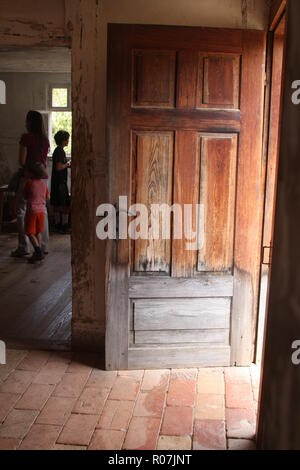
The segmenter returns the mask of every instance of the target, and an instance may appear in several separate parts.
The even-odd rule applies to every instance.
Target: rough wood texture
[[[178,345],[171,348],[145,348],[129,349],[129,355],[128,368],[133,370],[146,368],[149,369],[157,369],[157,364],[162,368],[180,368],[184,367],[188,364],[190,368],[197,367],[225,367],[230,365],[230,346],[219,346],[211,347],[205,346],[199,347],[187,347],[178,349]]]
[[[151,107],[174,107],[175,79],[175,75],[176,55],[174,51],[148,51],[134,51],[133,65],[132,106]]]
[[[159,298],[188,298],[211,297],[229,297],[233,295],[233,276],[229,275],[219,275],[215,276],[211,275],[202,275],[197,278],[192,279],[182,278],[152,277],[153,278],[133,277],[129,278],[129,297],[134,299],[154,297]]]
[[[34,0],[27,0],[25,7],[24,1],[16,0],[13,5],[9,0],[1,0],[0,40],[1,46],[66,46],[70,46],[70,36],[66,33],[65,24],[65,4],[64,0],[53,0],[51,3],[51,8],[49,8],[50,4],[41,2],[38,9]]]
[[[265,201],[263,239],[263,244],[264,254],[266,258],[264,262],[269,263],[271,255],[271,248],[267,248],[273,246],[274,218],[275,212],[279,149],[281,118],[281,111],[283,68],[283,60],[286,20],[284,15],[274,32],[270,48],[272,47],[270,69],[272,68],[272,74],[270,78],[270,96],[267,104],[269,111],[266,117],[268,125],[265,129],[267,140],[266,146],[267,162],[266,188]],[[256,362],[260,363],[262,358],[262,354],[264,330],[269,277],[269,265],[263,264],[261,270],[261,278],[259,308],[259,318],[257,331]]]
[[[239,109],[240,87],[240,56],[220,55],[211,55],[200,55],[199,58],[198,77],[197,100],[197,108],[223,108]]]
[[[55,350],[60,349],[70,349],[71,345],[72,290],[71,269],[71,254],[69,237],[61,236],[52,236],[49,255],[42,266],[30,266],[26,260],[16,260],[9,257],[9,253],[15,248],[17,234],[8,235],[4,234],[0,238],[0,331],[1,339],[6,341],[8,345],[16,347],[38,348]]]
[[[241,123],[240,146],[237,192],[236,223],[236,233],[234,257],[234,289],[232,317],[232,354],[231,359],[232,365],[249,365],[254,359],[254,344],[256,337],[256,330],[258,306],[259,277],[261,260],[262,225],[264,194],[264,178],[265,174],[262,145],[265,63],[266,35],[262,32],[249,32],[243,31],[243,48],[242,71],[243,81],[241,89]]]
[[[258,441],[259,448],[265,450],[296,450],[300,448],[300,409],[299,404],[300,382],[299,365],[293,364],[291,355],[296,352],[295,359],[299,359],[299,354],[296,349],[292,349],[292,343],[300,338],[300,311],[299,282],[300,248],[299,244],[300,232],[299,216],[300,206],[299,180],[300,170],[299,150],[300,146],[300,106],[294,105],[291,100],[291,90],[290,85],[300,74],[300,58],[299,54],[300,44],[299,27],[300,5],[299,0],[289,0],[287,12],[287,24],[286,63],[284,67],[284,91],[283,100],[281,137],[278,174],[277,201],[275,219],[274,246],[272,260],[265,342],[265,350],[263,358],[263,365],[261,399],[259,414]],[[276,416],[276,426],[274,426],[274,416]]]
[[[134,335],[134,346],[143,345],[150,345],[153,347],[154,345],[179,344],[204,343],[229,345],[229,329],[211,329],[207,330],[203,329],[204,330],[196,330],[192,331],[184,330],[167,331],[169,330],[155,331],[136,331]]]
[[[99,2],[95,0],[90,0],[83,2],[79,0],[66,1],[66,23],[72,35],[72,89],[73,135],[77,137],[73,139],[72,156],[72,243],[73,275],[73,347],[98,350],[103,349],[105,320],[104,285],[99,284],[98,288],[102,293],[102,303],[96,305],[95,281],[96,263],[95,259],[96,245],[102,243],[96,237],[95,229],[96,223],[95,215],[96,211],[95,191],[98,148],[97,130],[99,111],[95,97],[99,70],[97,66],[97,50],[99,46],[99,38],[98,34],[100,7]],[[101,268],[104,272],[104,262]]]
[[[204,299],[186,299],[174,300],[170,299],[162,300],[150,299],[152,300],[142,300],[134,302],[134,328],[136,331],[159,330],[173,330],[216,329],[229,328],[231,299],[217,298],[215,299],[208,298]]]
[[[174,175],[174,204],[180,204],[183,209],[185,204],[194,205],[189,216],[182,211],[182,228],[186,238],[176,239],[173,236],[172,251],[172,276],[177,277],[184,277],[191,278],[194,273],[196,262],[196,250],[190,251],[186,249],[187,240],[197,243],[198,219],[198,214],[196,209],[199,199],[200,152],[199,137],[195,131],[178,131],[176,135],[176,153]],[[173,230],[175,236],[175,223],[179,223],[175,220]]]
[[[207,250],[208,266],[200,265],[207,270],[228,270],[232,267],[233,235],[235,224],[239,233],[235,248],[236,264],[234,270],[236,295],[231,334],[234,363],[252,362],[253,346],[256,317],[262,210],[262,173],[263,165],[261,155],[265,35],[259,32],[232,31],[144,26],[110,25],[109,34],[108,144],[110,201],[115,203],[120,195],[136,194],[135,189],[147,195],[150,186],[155,187],[155,202],[161,198],[159,187],[166,178],[157,178],[152,162],[152,140],[143,138],[148,145],[137,144],[137,167],[131,160],[132,134],[174,132],[174,202],[187,203],[199,200],[200,162],[200,134],[206,132],[208,145],[204,150],[202,183],[204,179],[209,187],[205,196],[209,203],[210,214],[206,217],[204,230],[209,232],[211,248]],[[138,262],[138,272],[131,276],[129,269],[134,244],[122,239],[108,244],[108,322],[111,326],[107,332],[109,365],[115,364],[122,369],[127,367],[129,335],[129,317],[128,299],[182,298],[221,297],[220,291],[231,291],[224,296],[232,296],[232,277],[215,274],[207,278],[195,273],[195,255],[184,251],[183,246],[173,239],[171,279],[149,272],[151,263]],[[156,60],[170,62],[165,58],[173,56],[165,51],[176,51],[178,55],[175,109],[167,109],[164,104],[168,102],[167,81],[171,90],[174,76],[163,67],[163,87],[156,85],[157,77],[145,77],[145,70],[156,68]],[[206,109],[197,109],[197,90],[203,81],[199,80],[199,51],[208,60],[204,72]],[[238,161],[238,215],[234,225],[236,165]],[[146,61],[138,66],[132,64],[132,50],[138,50]],[[132,85],[131,72],[137,69],[139,94]],[[164,251],[154,265],[166,267],[166,256]],[[240,132],[240,155],[236,158],[237,138],[234,134]],[[139,169],[139,152],[145,150],[145,159]],[[137,95],[144,106],[133,106]],[[221,76],[231,85],[224,88]],[[239,66],[241,55],[243,65],[241,78]],[[187,70],[191,67],[191,83],[189,83]],[[115,292],[121,295],[116,306]],[[220,146],[216,135],[224,138]],[[125,333],[120,337],[119,328]],[[160,169],[159,174],[168,174]],[[241,86],[241,100],[238,95]],[[192,225],[197,224],[195,216]],[[210,286],[213,293],[209,296]],[[233,109],[217,109],[229,107]]]
[[[236,182],[237,160],[237,135],[229,136],[231,135],[220,135],[202,136],[201,141],[201,168],[200,195],[201,213],[199,226],[202,231],[199,235],[200,248],[198,255],[198,270],[206,272],[232,271],[233,263],[234,235],[234,225],[236,194]]]
[[[134,272],[164,272],[169,273],[171,260],[171,246],[170,239],[163,239],[162,226],[162,215],[158,214],[160,225],[160,230],[157,234],[151,223],[151,208],[153,204],[159,205],[163,204],[172,205],[173,163],[173,132],[166,133],[147,132],[134,134],[134,148],[135,156],[134,173],[133,178],[136,182],[135,186],[136,190],[134,196],[133,204],[142,204],[147,207],[148,213],[148,229],[149,239],[139,239],[134,242]],[[142,230],[138,226],[137,230]],[[171,233],[171,224],[169,232]]]

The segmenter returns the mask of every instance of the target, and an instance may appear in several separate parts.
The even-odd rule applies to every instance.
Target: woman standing
[[[26,118],[26,125],[27,133],[23,134],[20,139],[19,162],[23,170],[23,176],[21,177],[16,195],[16,202],[17,222],[19,238],[18,248],[10,254],[11,256],[21,258],[30,254],[30,243],[28,238],[25,233],[24,223],[26,211],[26,201],[24,197],[24,189],[30,175],[29,169],[35,164],[41,164],[47,169],[47,157],[50,146],[48,138],[45,132],[42,115],[36,111],[29,111]],[[49,237],[49,230],[47,212],[46,210],[45,227],[43,237],[43,252],[47,252]]]

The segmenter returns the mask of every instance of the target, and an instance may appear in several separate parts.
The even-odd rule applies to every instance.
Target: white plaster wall
[[[48,88],[50,84],[69,84],[71,80],[70,74],[38,73],[0,73],[0,79],[5,81],[6,85],[6,105],[0,105],[0,185],[7,184],[9,177],[18,167],[18,147],[20,136],[25,130],[25,118],[28,111],[32,109],[42,111],[48,110]]]

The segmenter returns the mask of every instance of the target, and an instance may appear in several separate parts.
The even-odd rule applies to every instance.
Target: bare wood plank
[[[148,133],[140,133],[134,134],[136,145],[136,153],[135,178],[137,187],[135,197],[135,203],[145,205],[148,210],[148,239],[139,238],[134,244],[134,272],[170,272],[171,252],[170,234],[168,239],[163,238],[162,228],[164,221],[161,214],[158,223],[159,233],[155,233],[155,228],[151,223],[151,209],[153,204],[161,205],[166,204],[170,207],[172,203],[173,161],[173,132],[165,133],[150,132]],[[169,226],[171,232],[171,222]]]
[[[182,109],[163,109],[165,110],[155,109],[135,108],[130,111],[130,118],[131,124],[134,129],[143,129],[147,130],[155,128],[158,131],[174,129],[175,130],[196,130],[200,132],[240,132],[240,111],[234,110],[222,110],[198,109],[193,111]]]
[[[174,44],[178,44],[178,49],[183,51],[192,49],[201,50],[208,52],[220,52],[237,53],[241,52],[242,31],[237,29],[207,28],[202,28],[182,27],[151,25],[122,25],[117,24],[110,25],[111,31],[114,31],[119,41],[122,40],[124,32],[128,32],[132,39],[130,45],[133,48],[172,49],[174,48]],[[163,41],[160,39],[163,37]]]
[[[219,298],[208,298],[204,299],[164,299],[138,300],[134,302],[134,331],[160,330],[172,330],[217,329],[229,328],[230,320],[230,315],[231,299]]]
[[[17,21],[14,19],[3,19],[2,17],[0,25],[0,41],[2,46],[42,46],[55,47],[57,46],[70,47],[71,43],[70,37],[66,32],[65,28],[51,23],[45,24],[44,22],[34,21]]]
[[[266,125],[264,132],[265,135],[264,150],[267,160],[267,169],[264,217],[263,240],[263,247],[273,247],[274,220],[276,200],[277,179],[280,142],[281,116],[281,105],[283,85],[283,65],[285,38],[286,22],[286,15],[284,15],[277,26],[273,36],[273,48],[269,47],[269,59],[268,74],[269,72],[268,94],[266,104],[268,110],[265,117]],[[268,265],[262,265],[261,271],[260,282],[259,314],[257,331],[256,352],[256,363],[260,365],[262,358],[265,320],[266,314],[270,269]]]
[[[254,345],[258,306],[259,275],[261,259],[262,226],[264,194],[264,166],[262,145],[265,63],[266,37],[265,32],[243,31],[244,39],[244,49],[242,65],[242,82],[241,99],[242,125],[240,139],[240,146],[236,219],[236,233],[234,258],[235,262],[234,275],[234,293],[232,311],[232,336],[231,340],[232,348],[232,365],[245,366],[252,363],[254,356]]]
[[[197,51],[179,51],[178,54],[177,91],[177,96],[176,105],[177,109],[195,109],[196,107],[197,84],[198,66],[198,55]]]
[[[98,131],[102,112],[99,106],[98,96],[100,68],[98,66],[98,52],[101,45],[101,40],[99,32],[100,24],[100,3],[96,0],[85,2],[78,0],[68,0],[67,14],[71,16],[65,20],[72,32],[72,99],[73,133],[75,137],[72,147],[72,251],[73,299],[72,340],[73,347],[100,350],[104,333],[99,326],[105,324],[105,296],[96,296],[96,290],[102,288],[97,286],[96,259],[95,253],[103,254],[97,247],[105,242],[96,240],[95,221],[96,205],[102,202],[97,191],[96,184],[99,179],[94,177],[97,173],[97,157],[101,154],[102,148]],[[104,259],[100,257],[98,264],[101,268],[100,284],[105,277],[105,264]],[[84,325],[86,330],[84,337],[78,325]],[[97,275],[100,271],[98,266]]]
[[[127,195],[130,201],[132,189],[130,185],[130,126],[123,116],[131,104],[131,55],[127,53],[128,47],[126,28],[120,33],[119,29],[109,25],[108,30],[108,80],[107,113],[109,120],[107,130],[107,154],[109,178],[108,191],[108,202],[116,204],[120,195]],[[107,310],[106,321],[105,361],[107,370],[127,369],[128,360],[128,337],[129,333],[128,322],[128,271],[130,254],[128,240],[119,240],[117,244],[114,240],[107,242],[106,287],[107,291],[106,310]],[[123,80],[118,80],[121,75]]]
[[[231,297],[233,294],[233,276],[225,274],[223,275],[202,275],[197,278],[191,279],[181,278],[153,277],[149,278],[137,277],[131,277],[129,280],[129,297],[133,299],[143,299],[151,297],[158,298],[189,298],[210,297]]]
[[[204,329],[202,330],[196,330],[192,331],[184,330],[176,330],[172,331],[168,330],[156,331],[136,331],[134,334],[135,341],[134,342],[135,345],[152,345],[156,344],[160,345],[165,344],[169,345],[176,344],[180,344],[180,345],[192,343],[207,343],[229,345],[229,329]]]
[[[286,8],[287,4],[287,0],[273,0],[271,6],[270,12],[269,27],[270,31],[273,31],[277,26],[280,19]]]
[[[199,229],[198,271],[210,272],[227,271],[233,269],[234,228],[236,185],[237,135],[228,135],[224,134],[220,135],[201,136],[201,164],[200,201],[201,207]]]
[[[183,236],[177,240],[175,236],[180,222],[174,217],[173,230],[172,255],[172,277],[192,277],[195,269],[197,252],[196,250],[197,242],[198,214],[196,209],[199,199],[199,171],[200,163],[199,140],[196,132],[188,131],[178,131],[176,134],[176,150],[174,180],[174,203],[180,205],[182,209],[181,227]],[[185,205],[193,205],[190,214],[185,213]],[[187,243],[191,244],[195,243],[195,248],[187,250]]]
[[[179,348],[175,346],[174,348],[145,348],[129,349],[129,369],[157,369],[157,364],[162,368],[183,368],[206,367],[225,367],[230,365],[230,346],[200,347],[193,347]]]

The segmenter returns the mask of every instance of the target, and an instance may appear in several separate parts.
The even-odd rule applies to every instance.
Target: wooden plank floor
[[[5,340],[10,347],[24,347],[34,349],[70,350],[71,334],[72,299],[71,260],[70,237],[62,235],[51,235],[50,252],[45,261],[37,265],[30,265],[26,259],[14,259],[10,257],[10,252],[16,248],[16,234],[0,234],[0,339]]]

